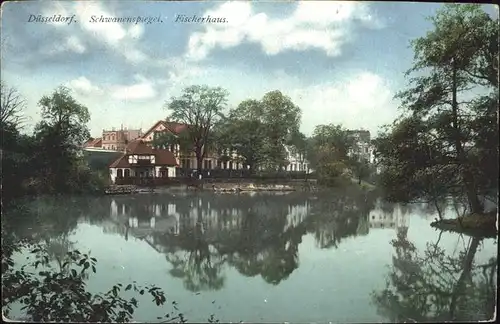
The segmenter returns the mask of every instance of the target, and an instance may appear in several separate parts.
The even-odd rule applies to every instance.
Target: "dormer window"
[[[129,155],[129,163],[132,164],[137,164],[138,157],[136,156],[138,155]]]

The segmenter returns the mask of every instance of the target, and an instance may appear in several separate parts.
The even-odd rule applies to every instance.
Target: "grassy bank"
[[[472,214],[452,219],[446,219],[435,221],[431,224],[431,226],[441,230],[454,232],[476,237],[487,237],[492,238],[496,237],[498,233],[497,224],[497,211],[481,214]]]

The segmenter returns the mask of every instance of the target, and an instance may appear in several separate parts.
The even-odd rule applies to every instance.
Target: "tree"
[[[23,118],[22,116],[22,112],[26,107],[26,101],[16,89],[8,86],[4,81],[0,81],[0,97],[1,101],[0,106],[0,124],[2,129],[8,125],[12,125],[17,128],[20,124]]]
[[[213,88],[206,86],[193,85],[184,89],[183,93],[178,97],[173,97],[170,101],[166,103],[165,107],[172,111],[170,118],[175,121],[189,125],[184,134],[189,145],[187,149],[194,153],[196,157],[198,171],[201,172],[203,165],[203,161],[207,153],[214,126],[223,115],[223,111],[226,104],[228,95],[227,91],[219,87]]]
[[[356,155],[353,155],[349,160],[349,166],[350,166],[353,173],[358,179],[358,184],[361,185],[362,180],[366,179],[370,175],[370,171],[369,162],[366,160]]]
[[[293,154],[294,154],[299,157],[299,162],[303,164],[307,158],[308,153],[307,146],[308,144],[306,135],[297,130],[295,130],[289,134],[286,144],[287,145],[291,148]],[[306,171],[308,170],[303,170]]]
[[[72,97],[68,88],[60,87],[50,96],[43,96],[39,102],[41,110],[42,121],[37,124],[35,128],[35,138],[38,142],[39,148],[35,154],[37,163],[37,167],[40,171],[40,176],[46,180],[48,185],[54,185],[53,189],[64,191],[69,186],[67,178],[76,173],[73,172],[79,158],[80,146],[89,136],[89,132],[86,125],[90,119],[90,115],[87,108],[79,103]]]
[[[271,167],[279,169],[283,167],[286,157],[286,153],[284,145],[289,135],[294,132],[298,131],[301,117],[301,109],[293,103],[289,97],[284,95],[280,91],[276,90],[265,94],[261,101],[262,107],[262,112],[261,119],[264,124],[266,130],[267,142],[264,148],[265,155],[267,156],[267,162]]]
[[[337,178],[341,176],[347,167],[347,162],[348,158],[347,154],[351,143],[351,139],[345,129],[340,125],[328,124],[330,125],[320,125],[316,126],[309,144],[309,152],[308,157],[312,166],[317,172],[318,180],[324,184],[329,185],[335,185]]]
[[[25,183],[32,174],[33,151],[34,147],[33,139],[29,136],[20,132],[24,118],[22,113],[26,106],[26,102],[22,96],[15,88],[9,87],[2,81],[0,84],[0,109],[0,127],[1,132],[0,137],[1,159],[0,172],[2,175],[2,201],[7,204],[14,198],[20,197],[25,191],[24,188]]]
[[[264,161],[266,156],[264,150],[266,143],[266,126],[261,119],[263,108],[260,102],[256,100],[245,100],[238,105],[238,107],[230,111],[229,115],[221,127],[221,135],[219,139],[221,143],[221,148],[227,154],[229,152],[235,152],[244,159],[244,164],[249,166],[250,173],[253,174],[257,165]]]
[[[483,208],[478,195],[488,186],[490,191],[497,187],[484,179],[481,163],[487,165],[489,170],[498,175],[498,170],[494,171],[490,165],[498,158],[498,151],[484,147],[485,142],[498,145],[498,131],[492,122],[496,118],[492,108],[498,89],[498,21],[495,21],[477,5],[447,5],[431,19],[435,29],[412,42],[415,53],[414,67],[407,72],[407,76],[416,75],[410,78],[409,88],[396,95],[401,101],[404,112],[402,117],[385,136],[382,146],[377,149],[385,169],[394,172],[386,178],[390,185],[403,185],[414,188],[413,197],[428,197],[430,191],[434,195],[459,190],[468,197],[470,212],[482,212]],[[479,131],[478,121],[489,121],[489,131]],[[398,167],[411,170],[411,176],[397,171]],[[394,149],[387,148],[390,142]]]

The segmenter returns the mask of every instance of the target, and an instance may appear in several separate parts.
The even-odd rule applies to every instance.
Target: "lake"
[[[127,196],[40,198],[29,203],[32,216],[17,218],[12,230],[21,237],[30,237],[46,241],[55,260],[70,250],[77,249],[98,259],[97,273],[90,276],[87,287],[93,292],[105,292],[115,283],[156,284],[166,292],[167,304],[162,309],[151,302],[151,297],[138,296],[139,308],[134,315],[136,321],[152,321],[172,310],[170,302],[176,301],[179,309],[190,322],[204,322],[212,314],[222,322],[343,322],[420,321],[437,319],[482,320],[491,318],[495,303],[497,250],[496,239],[476,240],[452,233],[440,233],[428,225],[438,213],[425,204],[401,205],[386,203],[377,198],[355,190],[338,190],[324,193],[250,194],[228,194],[176,192]],[[464,271],[463,261],[472,260],[471,267]],[[14,261],[22,263],[26,256],[17,254]],[[454,217],[453,210],[449,208],[446,215]],[[457,283],[466,277],[461,289]]]

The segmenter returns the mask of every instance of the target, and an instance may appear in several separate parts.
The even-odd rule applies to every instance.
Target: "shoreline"
[[[498,231],[497,210],[486,213],[478,214],[472,214],[461,217],[450,219],[435,220],[430,225],[435,228],[443,231],[452,232],[460,234],[463,234],[474,237],[491,238],[496,238],[498,235]]]

